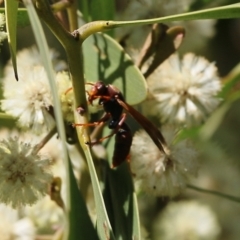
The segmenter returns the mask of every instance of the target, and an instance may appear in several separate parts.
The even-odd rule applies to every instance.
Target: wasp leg
[[[73,127],[80,126],[85,126],[83,127],[92,126],[96,126],[104,124],[105,122],[109,120],[110,116],[110,115],[109,113],[105,113],[99,121],[91,123],[81,123],[83,124],[79,123],[73,123],[72,125]]]
[[[87,142],[85,143],[91,146],[95,145],[96,144],[100,143],[105,140],[115,135],[121,127],[124,122],[126,118],[126,114],[124,114],[126,113],[122,114],[121,120],[119,122],[117,126],[112,132],[112,133],[95,141],[89,142]],[[103,117],[104,119],[104,116]]]

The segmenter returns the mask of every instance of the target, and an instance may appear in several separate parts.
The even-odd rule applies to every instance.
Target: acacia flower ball
[[[185,187],[189,177],[197,175],[198,166],[197,159],[197,153],[196,151],[187,140],[182,141],[174,145],[172,143],[174,136],[174,132],[170,127],[162,131],[165,138],[169,146],[168,150],[165,147],[165,154],[160,151],[146,132],[141,130],[134,135],[133,142],[131,149],[131,158],[130,162],[131,170],[135,177],[136,182],[139,183],[139,188],[144,191],[157,196],[166,196],[173,197],[179,194]]]
[[[51,161],[49,160],[47,156],[39,155],[37,152],[37,145],[32,145],[28,143],[20,142],[18,138],[16,137],[0,141],[0,202],[10,205],[14,208],[21,206],[34,204],[40,197],[46,195],[48,190],[48,185],[52,181],[52,176],[50,172]]]
[[[165,209],[161,212],[154,225],[154,239],[174,240],[176,239],[181,240],[192,239],[211,240],[215,240],[219,239],[220,231],[220,227],[215,213],[208,206],[195,201],[181,201],[179,202],[175,202],[169,203]]]
[[[64,71],[62,72],[57,73],[56,78],[57,85],[58,89],[58,94],[60,99],[62,111],[64,119],[68,122],[74,122],[74,101],[72,85],[69,75],[69,73]]]
[[[26,216],[32,220],[37,228],[39,233],[47,233],[45,232],[51,233],[56,231],[56,229],[62,228],[64,225],[64,213],[60,207],[53,201],[51,200],[49,196],[45,196],[44,198],[38,201],[35,205],[26,207],[25,212]]]
[[[18,71],[21,70],[29,71],[36,66],[43,66],[42,60],[39,52],[36,46],[31,46],[33,47],[25,48],[17,52],[17,63]],[[52,61],[53,67],[56,72],[61,71],[65,69],[67,69],[67,65],[64,61],[59,59],[59,54],[57,51],[53,49],[49,49],[49,56]],[[13,72],[12,60],[11,62],[10,60],[4,69],[4,75],[7,76],[11,75]]]
[[[22,68],[18,69],[20,80],[16,81],[13,75],[11,76],[6,76],[3,82],[3,94],[5,99],[1,100],[1,108],[7,113],[17,118],[19,125],[25,128],[31,127],[33,131],[37,133],[41,133],[45,130],[49,130],[53,127],[55,123],[53,118],[49,111],[51,110],[53,103],[51,92],[46,73],[42,66],[36,66],[31,69],[26,69]]]
[[[183,60],[180,60],[178,55],[175,54],[169,57],[155,72],[149,79],[149,88],[156,101],[155,110],[160,117],[163,123],[182,125],[189,127],[201,124],[207,117],[218,105],[220,101],[216,96],[221,89],[221,84],[218,76],[217,75],[217,70],[214,64],[209,62],[202,57],[198,57],[191,53],[184,55]]]
[[[0,225],[0,232],[1,240],[30,240],[35,239],[35,228],[33,222],[28,217],[18,216],[20,215],[17,209],[12,209],[12,208],[4,204],[0,204],[0,214],[1,218]]]

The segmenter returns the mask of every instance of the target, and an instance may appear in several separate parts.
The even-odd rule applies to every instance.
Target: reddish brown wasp
[[[163,136],[159,130],[146,118],[136,110],[128,104],[126,103],[122,94],[117,88],[110,84],[106,85],[101,81],[94,83],[86,83],[93,86],[90,90],[91,91],[87,91],[88,97],[88,101],[91,105],[95,99],[99,99],[99,105],[102,105],[105,112],[102,118],[97,122],[85,124],[74,124],[74,126],[90,126],[102,124],[109,120],[108,127],[114,131],[111,134],[98,140],[97,143],[115,134],[115,149],[113,155],[113,167],[117,166],[127,159],[130,149],[132,142],[132,137],[131,130],[125,122],[126,114],[122,112],[125,110],[142,126],[152,139],[161,152],[164,152],[165,140]],[[90,144],[94,144],[97,142],[91,142]]]

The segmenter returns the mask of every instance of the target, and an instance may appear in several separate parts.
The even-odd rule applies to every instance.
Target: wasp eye
[[[100,84],[96,87],[99,89],[103,88],[103,86],[104,85]]]

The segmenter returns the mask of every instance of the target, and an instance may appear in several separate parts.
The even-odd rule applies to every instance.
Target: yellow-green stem
[[[45,23],[58,39],[63,46],[66,50],[68,60],[69,68],[71,76],[74,95],[75,110],[80,106],[81,106],[87,110],[87,104],[85,96],[85,89],[83,69],[83,62],[80,42],[69,32],[64,29],[59,23],[52,13],[47,1],[43,0],[36,0],[36,10],[39,16]],[[85,142],[89,141],[87,131],[81,127],[77,128],[78,137],[83,148],[87,148]],[[75,122],[82,123],[87,122],[87,115],[85,114],[81,115],[75,111],[74,115],[75,117]]]
[[[58,1],[60,2],[53,3],[51,6],[52,11],[55,13],[59,11],[61,11],[67,9],[72,3],[69,1]]]
[[[199,187],[194,186],[189,184],[190,185],[187,185],[188,188],[194,190],[205,193],[221,197],[232,201],[240,203],[240,197],[238,197],[226,194],[213,190],[204,189]]]
[[[225,6],[207,9],[185,13],[168,16],[165,17],[148,19],[132,21],[97,21],[86,24],[78,29],[77,30],[80,36],[80,40],[83,41],[89,36],[94,33],[108,30],[121,27],[139,26],[157,23],[163,23],[177,21],[184,21],[206,19],[217,19],[236,18],[240,18],[240,10],[239,12],[240,5],[238,2],[237,4],[233,4]]]
[[[77,0],[73,0],[73,1],[69,8],[67,8],[68,18],[69,20],[70,32],[72,32],[76,29],[78,28],[77,10],[78,9],[77,6]]]

